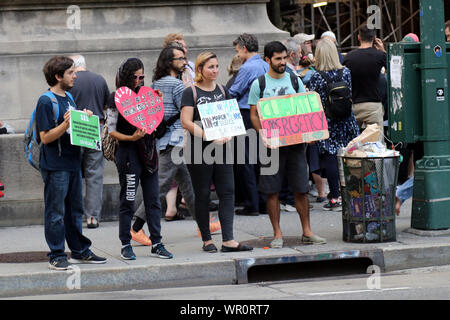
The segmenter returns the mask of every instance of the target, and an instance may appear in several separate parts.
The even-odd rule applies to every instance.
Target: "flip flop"
[[[233,252],[248,251],[252,251],[253,249],[253,247],[245,245],[242,245],[240,242],[239,245],[236,247],[230,247],[222,245],[221,252]]]

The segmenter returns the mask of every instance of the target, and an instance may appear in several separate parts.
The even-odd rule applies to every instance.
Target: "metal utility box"
[[[388,131],[389,139],[394,142],[413,143],[422,140],[423,134],[423,124],[422,91],[420,60],[420,43],[400,43],[390,43],[387,47],[388,59],[387,63],[388,97]],[[446,43],[446,59],[450,66],[450,43]],[[433,94],[437,100],[442,99],[442,92],[437,89]],[[426,79],[425,81],[432,83],[436,79]]]
[[[388,129],[389,139],[394,142],[413,143],[419,140],[423,133],[423,124],[422,99],[421,70],[417,67],[420,63],[420,44],[416,43],[389,43],[388,48],[387,75],[389,84],[388,91],[388,114],[389,125]]]

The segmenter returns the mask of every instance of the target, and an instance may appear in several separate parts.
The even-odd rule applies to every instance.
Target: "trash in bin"
[[[343,240],[350,242],[387,242],[396,240],[395,223],[395,195],[400,159],[398,151],[388,149],[378,140],[379,136],[375,127],[368,128],[359,136],[350,142],[347,147],[339,150],[338,158],[341,186],[343,225]]]

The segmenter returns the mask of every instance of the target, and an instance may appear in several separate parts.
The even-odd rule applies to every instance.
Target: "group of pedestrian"
[[[301,34],[282,42],[274,41],[267,43],[261,57],[257,37],[246,33],[239,35],[233,43],[236,53],[229,70],[232,79],[224,86],[217,82],[220,67],[217,55],[209,50],[198,55],[194,64],[187,60],[187,46],[182,34],[172,34],[167,37],[154,69],[151,86],[163,99],[165,133],[157,138],[158,129],[151,134],[128,123],[115,106],[114,92],[110,93],[104,78],[87,70],[83,56],[55,57],[49,60],[44,68],[45,77],[58,101],[60,115],[56,126],[53,121],[52,102],[44,97],[39,98],[37,110],[38,127],[43,145],[41,151],[41,172],[45,185],[45,236],[50,249],[50,266],[54,269],[66,269],[71,263],[104,263],[106,259],[95,255],[89,248],[91,243],[81,232],[81,215],[86,214],[88,227],[99,227],[104,161],[101,152],[85,150],[72,146],[67,132],[70,116],[69,109],[76,108],[99,117],[101,126],[107,126],[110,137],[118,141],[115,158],[120,184],[119,231],[122,259],[136,260],[131,243],[133,239],[150,246],[152,255],[170,260],[173,256],[162,243],[161,226],[161,200],[166,200],[168,209],[165,215],[167,221],[183,219],[175,204],[178,188],[186,207],[197,223],[203,244],[202,250],[211,253],[219,251],[210,236],[217,228],[212,227],[210,211],[210,193],[213,185],[219,199],[218,216],[222,233],[221,252],[250,251],[254,248],[235,241],[233,232],[234,214],[253,216],[268,212],[273,229],[272,248],[282,248],[283,234],[280,227],[280,208],[288,204],[298,213],[302,227],[302,242],[306,244],[324,244],[327,240],[313,233],[310,226],[308,194],[311,176],[320,192],[317,201],[323,202],[326,197],[323,178],[327,179],[330,191],[324,210],[339,210],[341,205],[337,164],[337,151],[355,137],[365,125],[379,122],[383,115],[379,95],[375,88],[382,68],[387,63],[383,45],[366,26],[359,31],[361,47],[349,53],[343,60],[337,49],[335,35],[329,32],[313,45],[314,36]],[[335,119],[327,115],[329,138],[308,145],[303,143],[279,148],[278,169],[274,174],[260,174],[261,169],[271,164],[252,163],[251,155],[255,148],[263,148],[267,155],[275,151],[260,134],[257,146],[250,144],[249,129],[261,133],[261,125],[256,107],[260,99],[310,91],[318,91],[323,105],[327,105],[330,83],[342,82],[353,102],[353,107],[345,118]],[[198,105],[234,98],[237,100],[247,134],[244,140],[244,163],[232,164],[224,160],[233,157],[232,136],[206,142]],[[144,64],[139,58],[128,58],[118,68],[115,81],[116,89],[124,86],[138,93],[146,78]],[[223,152],[213,152],[214,160],[212,164],[194,152],[196,146],[201,146],[200,152],[221,147]],[[135,208],[137,189],[140,184],[142,189],[143,203],[140,210]],[[235,210],[235,190],[241,190],[243,209]],[[82,198],[81,167],[86,181],[86,198]],[[72,259],[68,261],[64,251],[64,237],[72,253]],[[181,155],[184,161],[174,163],[173,154]],[[143,225],[148,224],[149,238],[144,234]]]

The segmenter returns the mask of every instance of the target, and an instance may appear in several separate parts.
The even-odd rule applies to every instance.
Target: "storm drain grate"
[[[370,258],[350,258],[347,259],[301,262],[257,265],[248,268],[247,275],[248,283],[269,282],[277,281],[296,280],[327,277],[344,276],[348,275],[363,274],[367,274],[367,268],[374,264]]]

